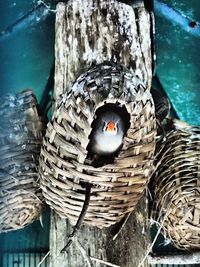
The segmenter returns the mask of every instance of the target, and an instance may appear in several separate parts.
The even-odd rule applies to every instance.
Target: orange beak
[[[115,123],[113,121],[109,121],[111,122],[108,122],[106,127],[106,131],[113,131],[115,128]]]

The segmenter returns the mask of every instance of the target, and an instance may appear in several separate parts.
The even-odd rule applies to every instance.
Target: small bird
[[[110,157],[115,156],[121,147],[123,143],[123,139],[125,132],[125,127],[124,122],[122,118],[117,112],[113,111],[105,111],[98,115],[96,119],[95,120],[93,129],[91,134],[89,146],[89,150],[95,157],[95,159],[101,157],[106,157],[106,156]]]

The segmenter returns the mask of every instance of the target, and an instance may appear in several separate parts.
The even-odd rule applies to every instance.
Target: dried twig
[[[91,258],[86,252],[86,251],[80,243],[75,237],[74,240],[75,244],[81,253],[83,257],[87,263],[88,265],[88,267],[94,267],[93,262],[92,264]]]
[[[114,234],[113,239],[114,240],[118,237],[121,232],[126,224],[131,214],[131,212],[129,213],[119,222],[120,224],[116,230]]]
[[[107,266],[114,267],[121,267],[119,265],[113,264],[112,263],[101,260],[94,257],[89,257],[92,259],[90,260],[97,261],[95,262],[101,263]]]
[[[41,261],[38,263],[37,267],[40,267],[41,265],[49,255],[50,253],[50,251],[48,251]]]
[[[91,184],[87,183],[86,184],[85,200],[84,202],[81,213],[80,214],[76,224],[74,227],[72,234],[69,235],[69,240],[65,246],[61,251],[61,253],[65,252],[75,239],[74,238],[76,235],[85,217],[87,210],[89,206],[91,190]]]
[[[160,233],[166,219],[168,215],[168,213],[166,213],[161,224],[160,225],[160,226],[157,232],[155,237],[154,238],[154,239],[147,252],[143,259],[138,266],[139,267],[141,267],[145,261],[152,250],[153,247]]]
[[[109,262],[107,262],[103,260],[98,259],[94,257],[87,255],[86,251],[80,243],[75,237],[74,240],[75,244],[80,251],[81,253],[88,265],[88,267],[92,267],[94,266],[92,262],[93,261],[97,261],[95,262],[101,263],[107,266],[114,267],[120,267],[119,265],[113,264]]]

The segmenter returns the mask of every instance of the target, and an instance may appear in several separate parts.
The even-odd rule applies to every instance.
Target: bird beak
[[[111,132],[115,130],[115,123],[112,121],[111,121],[107,123],[106,130],[107,131]]]

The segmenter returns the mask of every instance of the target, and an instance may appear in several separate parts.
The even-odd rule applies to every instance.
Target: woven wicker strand
[[[161,150],[159,166],[154,178],[155,179],[154,198],[153,217],[159,224],[163,224],[163,234],[170,239],[177,248],[182,249],[191,250],[200,249],[200,128],[186,125],[179,121],[174,121],[174,129],[168,132],[166,137],[168,141],[164,141],[160,147]]]
[[[46,201],[62,218],[68,218],[73,225],[76,223],[81,211],[85,197],[85,192],[84,183],[89,182],[92,186],[92,190],[90,204],[85,218],[84,223],[92,226],[96,226],[100,228],[109,226],[117,222],[127,213],[132,211],[142,195],[148,179],[153,170],[153,164],[155,144],[156,126],[154,112],[154,105],[149,90],[145,90],[140,79],[132,74],[121,66],[109,64],[101,64],[82,75],[78,78],[69,92],[61,96],[60,102],[54,112],[52,121],[48,124],[46,133],[41,151],[40,162],[41,186]],[[124,143],[121,151],[113,164],[108,164],[98,168],[94,168],[91,164],[91,160],[87,159],[87,146],[89,142],[89,136],[92,129],[91,125],[95,117],[95,113],[98,108],[109,103],[124,106],[130,115],[130,126],[124,139]]]
[[[38,160],[42,139],[43,125],[36,108],[37,102],[31,90],[26,90],[14,96],[10,95],[3,96],[0,101],[0,232],[5,232],[19,229],[32,222],[39,217],[42,207],[42,202],[43,198],[38,183],[38,174],[37,170]]]

